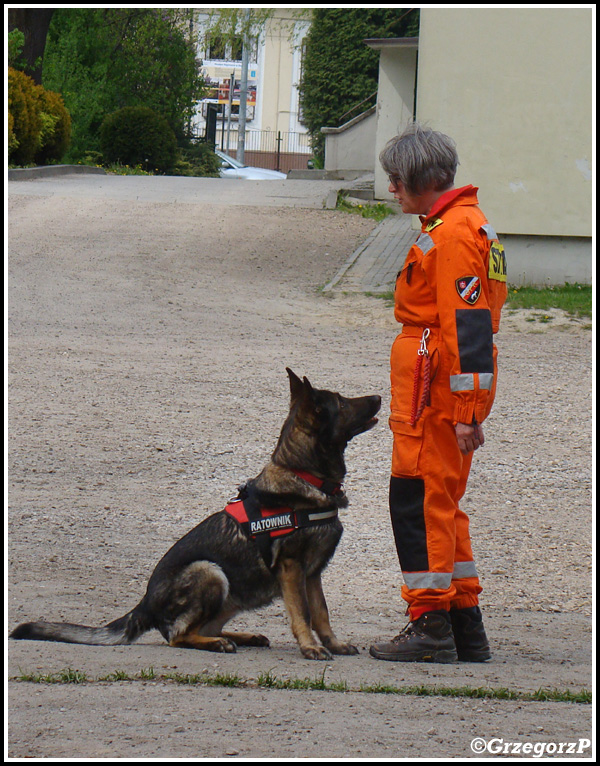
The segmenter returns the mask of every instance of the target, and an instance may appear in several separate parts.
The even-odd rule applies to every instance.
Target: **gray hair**
[[[390,140],[380,154],[380,163],[392,181],[397,180],[412,194],[418,195],[430,190],[444,191],[452,186],[459,161],[455,143],[450,137],[414,122],[407,127],[402,134]]]

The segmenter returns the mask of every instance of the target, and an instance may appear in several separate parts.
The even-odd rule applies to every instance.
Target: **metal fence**
[[[293,132],[258,130],[248,129],[245,136],[245,164],[265,168],[287,172],[292,169],[306,169],[309,161],[313,156],[308,134]],[[230,137],[230,145],[228,153],[235,158],[237,147],[237,131],[232,131]],[[221,136],[217,134],[218,144]]]

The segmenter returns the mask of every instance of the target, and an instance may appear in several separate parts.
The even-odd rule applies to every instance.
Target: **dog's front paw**
[[[338,642],[333,646],[329,647],[334,654],[347,655],[355,655],[359,654],[359,649],[355,646],[349,643],[343,642]]]
[[[309,646],[301,647],[302,654],[305,658],[313,660],[329,660],[333,659],[331,652],[323,646],[313,645],[315,646]]]
[[[233,653],[237,652],[237,646],[235,642],[229,639],[222,637],[216,639],[209,647],[211,651],[223,653]]]
[[[355,646],[347,642],[340,641],[334,636],[326,636],[322,638],[323,643],[332,654],[345,655],[354,655],[359,654],[359,649]]]
[[[270,647],[270,643],[269,639],[265,636],[260,634],[253,634],[249,637],[247,645],[255,647]]]

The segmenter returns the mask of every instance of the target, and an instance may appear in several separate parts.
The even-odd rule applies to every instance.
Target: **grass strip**
[[[503,311],[503,316],[510,316],[511,312],[521,309],[528,310],[530,314],[525,321],[535,323],[550,324],[556,317],[548,312],[554,309],[562,311],[573,321],[591,319],[593,311],[592,285],[570,284],[565,285],[545,288],[509,286],[507,299]],[[382,299],[390,309],[394,306],[394,292],[385,292],[383,293],[366,293],[366,295]],[[583,325],[587,329],[591,329],[592,325]]]
[[[346,681],[330,682],[325,681],[325,672],[314,678],[280,679],[269,671],[259,674],[256,679],[244,679],[235,674],[208,674],[156,673],[153,668],[143,669],[137,674],[132,675],[120,670],[94,679],[89,677],[82,671],[68,668],[55,673],[21,673],[11,679],[16,682],[46,684],[82,684],[128,682],[152,682],[232,688],[324,691],[338,693],[386,694],[404,696],[468,698],[523,701],[566,702],[578,704],[592,704],[592,691],[585,689],[579,691],[541,688],[533,692],[524,692],[501,687],[474,687],[468,686],[446,687],[422,685],[413,686],[371,685],[361,685],[357,688],[349,687]]]
[[[567,283],[562,285],[539,288],[528,286],[509,286],[506,307],[515,309],[519,308],[540,310],[559,309],[574,317],[592,317],[592,286],[575,283]]]
[[[364,204],[353,204],[347,201],[348,192],[339,192],[337,200],[336,209],[347,213],[359,215],[364,218],[371,219],[379,223],[390,215],[395,213],[385,202],[377,202],[365,201]]]

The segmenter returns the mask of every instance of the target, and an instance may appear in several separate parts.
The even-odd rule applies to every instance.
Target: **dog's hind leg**
[[[310,619],[310,614],[307,596],[305,574],[300,563],[292,559],[284,559],[280,565],[278,575],[284,602],[290,619],[292,631],[298,642],[302,653],[308,659],[330,660],[332,656],[327,649],[316,642],[309,623]]]
[[[222,631],[223,625],[240,612],[239,608],[233,608],[228,611],[225,609],[218,615],[216,619],[203,626],[199,633],[204,636],[211,637],[221,637],[234,643],[234,645],[241,646],[267,647],[270,646],[269,639],[263,635],[246,632],[238,632]]]
[[[228,653],[234,653],[237,649],[236,643],[225,637],[221,636],[213,637],[200,635],[196,630],[192,629],[186,633],[181,634],[170,640],[169,645],[176,648],[187,648],[217,652]]]
[[[222,631],[221,636],[234,642],[238,646],[270,647],[270,640],[264,635],[250,633]]]
[[[227,611],[226,603],[229,592],[229,582],[222,569],[216,564],[206,561],[197,561],[186,567],[171,584],[168,591],[169,600],[172,606],[177,608],[177,614],[167,628],[167,636],[170,646],[220,652],[235,652],[237,647],[233,641],[221,635],[221,629],[225,622],[232,617],[235,612]]]
[[[324,646],[333,654],[352,655],[359,653],[358,649],[351,644],[339,640],[335,635],[330,625],[328,609],[322,587],[321,575],[320,574],[307,578],[306,585],[307,596],[312,628],[316,631]]]

